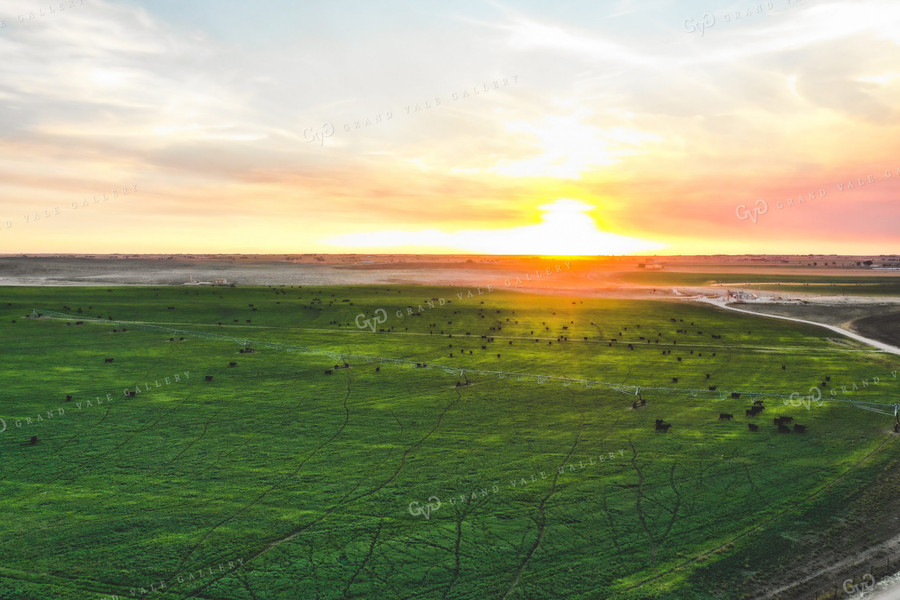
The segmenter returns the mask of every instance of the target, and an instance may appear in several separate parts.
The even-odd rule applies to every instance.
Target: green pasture
[[[819,535],[851,509],[846,499],[860,486],[875,479],[896,449],[890,418],[833,399],[892,404],[898,398],[897,359],[817,328],[680,303],[580,299],[469,289],[386,286],[305,287],[4,288],[0,300],[0,419],[0,583],[0,599],[198,598],[223,600],[366,599],[740,598],[797,552],[796,539]],[[815,385],[825,391],[825,405],[784,406],[781,398]],[[789,415],[808,427],[806,434],[778,434],[771,420]],[[350,367],[333,369],[337,360],[301,348],[374,358],[348,360]],[[636,396],[603,384],[640,386],[648,406],[631,409]],[[77,315],[70,319],[26,318],[34,309]],[[755,392],[767,407],[757,418],[744,416]],[[591,385],[558,379],[534,380],[535,374],[591,381]],[[210,333],[249,342],[250,354],[236,341],[209,338]],[[673,425],[666,434],[654,431],[656,418]],[[380,362],[380,358],[400,359],[424,366]]]
[[[844,276],[746,273],[696,273],[657,271],[638,272],[619,273],[615,278],[630,283],[644,285],[673,286],[709,286],[719,284],[732,286],[737,289],[741,287],[787,293],[805,293],[831,295],[889,296],[900,295],[900,277],[892,276]]]

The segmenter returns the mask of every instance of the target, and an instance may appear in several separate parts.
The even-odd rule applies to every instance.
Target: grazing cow
[[[330,375],[334,372],[330,369],[328,369],[324,371],[324,374],[329,375]]]
[[[207,375],[205,377],[205,381],[208,382],[214,381],[213,380],[213,376]]]
[[[72,401],[72,396],[70,395],[66,395],[65,401],[70,402],[68,401]]]
[[[779,419],[784,423],[788,423],[792,422],[795,418],[788,416],[780,416]]]
[[[667,432],[668,430],[671,426],[671,424],[665,423],[658,423],[656,426],[656,431],[658,431]]]
[[[740,393],[734,392],[731,393],[731,398],[734,399],[739,399],[740,397]]]
[[[790,429],[790,428],[783,424],[778,424],[778,433],[782,433],[789,434],[791,430]]]
[[[709,379],[710,378],[710,374],[708,373],[706,373],[705,376],[706,379]]]
[[[665,422],[664,421],[663,419],[656,419],[655,421],[656,425],[659,425]]]
[[[647,403],[646,399],[641,398],[640,401],[640,405],[642,406],[646,406],[647,404]]]
[[[753,432],[757,432],[758,430],[758,425],[752,423],[748,423],[748,427],[749,431]]]
[[[30,439],[29,443],[30,445],[34,445],[38,443],[38,437],[36,436],[32,436]]]
[[[826,376],[825,379],[825,381],[829,381],[831,380],[830,376]]]
[[[675,377],[673,377],[672,380],[673,383],[677,383],[679,378]]]
[[[716,391],[717,387],[718,386],[709,386],[709,391]]]
[[[749,417],[752,417],[756,415],[757,414],[756,411],[755,411],[751,409],[746,409],[745,411],[745,415]]]
[[[235,362],[229,362],[229,367],[236,367],[237,365],[237,363]]]
[[[105,363],[111,363],[115,360],[112,358],[105,358]]]
[[[805,433],[806,430],[806,426],[798,424],[794,424],[794,432],[799,434],[800,433]]]
[[[380,366],[378,367],[376,367],[375,372],[380,372]]]
[[[719,420],[730,420],[734,417],[733,416],[732,414],[724,413],[720,413],[719,418]]]

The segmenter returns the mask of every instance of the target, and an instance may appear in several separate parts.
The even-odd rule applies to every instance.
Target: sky
[[[556,255],[773,253],[897,254],[900,245],[900,2],[884,0],[788,0],[725,2],[698,0],[416,1],[268,0],[264,3],[213,1],[0,0],[0,253],[471,253]]]

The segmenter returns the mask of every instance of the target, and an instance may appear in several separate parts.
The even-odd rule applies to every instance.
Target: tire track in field
[[[555,473],[551,489],[546,496],[544,496],[538,506],[539,515],[539,524],[538,535],[534,543],[527,553],[519,567],[506,593],[503,595],[502,600],[506,600],[515,590],[519,582],[521,577],[538,548],[547,530],[547,519],[545,509],[546,504],[556,491],[559,474],[558,467]],[[580,440],[584,424],[582,420],[577,436],[570,450],[562,464],[564,466],[574,453]]]
[[[390,477],[375,488],[354,498],[348,498],[362,483],[357,483],[344,497],[327,509],[319,516],[280,539],[275,540],[267,544],[261,549],[247,558],[244,563],[246,565],[275,548],[294,539],[323,520],[339,508],[344,507],[348,504],[375,493],[394,480],[405,465],[406,459],[410,453],[421,445],[432,435],[436,432],[447,412],[461,400],[461,394],[457,388],[456,392],[457,398],[446,406],[440,414],[433,428],[426,433],[421,439],[405,451],[401,458],[401,463]],[[219,577],[188,593],[183,598],[187,600],[222,578]],[[350,386],[348,374],[348,397]]]
[[[640,582],[626,588],[621,592],[627,592],[638,588],[684,568],[724,549],[738,540],[746,537],[781,517],[786,513],[811,500],[835,485],[861,464],[881,450],[893,437],[887,437],[873,450],[831,481],[823,486],[756,525],[734,536],[718,546],[701,553],[666,570],[649,577]]]
[[[350,588],[359,574],[365,567],[371,558],[385,521],[381,520],[374,534],[367,553],[362,561],[349,579],[341,594],[342,598],[347,598]]]
[[[291,473],[283,477],[277,482],[273,484],[249,503],[239,509],[232,514],[211,527],[203,537],[192,547],[188,551],[176,567],[176,571],[165,583],[169,583],[181,573],[185,563],[197,549],[204,542],[219,528],[228,523],[263,499],[269,494],[277,489],[285,482],[296,476],[310,459],[326,446],[336,439],[343,431],[349,422],[350,414],[348,403],[352,388],[352,382],[348,374],[347,379],[347,392],[341,405],[345,412],[343,421],[335,433],[329,438],[321,443],[301,461]]]

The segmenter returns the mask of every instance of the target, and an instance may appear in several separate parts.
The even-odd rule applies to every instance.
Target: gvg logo
[[[308,143],[319,142],[323,147],[325,138],[333,136],[335,132],[334,126],[329,122],[324,122],[321,127],[321,131],[317,132],[312,128],[305,128],[303,134]]]
[[[817,406],[821,407],[825,402],[821,400],[822,396],[821,390],[817,387],[812,387],[808,389],[812,393],[807,396],[802,396],[795,392],[790,395],[789,400],[783,400],[784,406],[789,404],[797,407],[806,406],[807,410],[811,410],[811,403],[816,402]]]
[[[358,328],[363,329],[369,326],[374,333],[375,333],[377,324],[385,323],[387,319],[387,315],[384,309],[379,308],[375,310],[375,316],[369,318],[365,318],[365,314],[361,313],[357,315],[355,322]],[[377,316],[380,311],[381,316]]]
[[[440,500],[435,496],[430,496],[427,503],[423,506],[418,501],[412,501],[409,505],[408,509],[410,514],[413,516],[417,516],[422,515],[428,520],[432,511],[440,509],[441,504]]]
[[[693,18],[688,18],[684,20],[684,28],[689,33],[693,33],[699,30],[701,38],[704,34],[705,30],[714,26],[715,24],[715,16],[707,12],[702,16],[700,20],[695,22]]]
[[[755,224],[757,223],[759,215],[767,214],[768,210],[768,205],[766,201],[762,200],[757,200],[755,203],[755,208],[748,209],[745,204],[738,205],[736,208],[736,212],[738,219],[743,220],[750,219]]]
[[[867,573],[863,577],[861,582],[855,586],[853,583],[853,579],[848,579],[843,582],[843,589],[848,595],[861,593],[870,591],[875,586],[875,579],[872,574]]]

